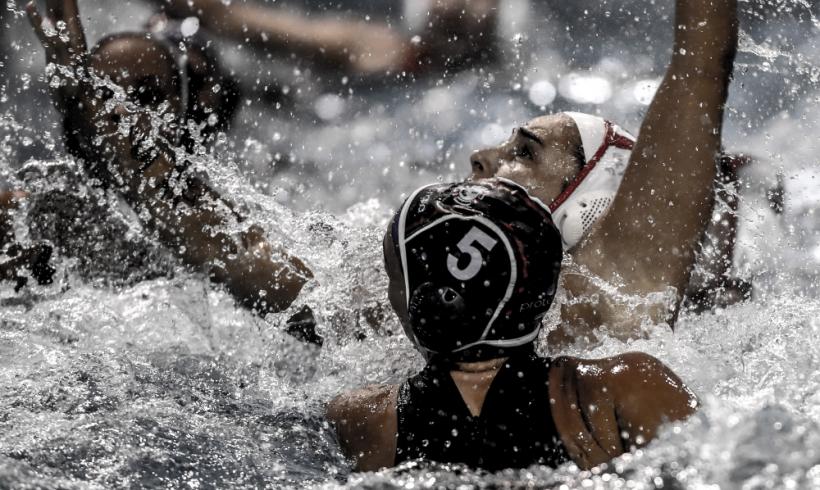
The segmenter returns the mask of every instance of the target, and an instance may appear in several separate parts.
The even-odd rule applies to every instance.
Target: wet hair
[[[572,150],[572,155],[575,160],[577,169],[580,172],[586,164],[586,160],[584,148],[582,143],[579,137],[579,142],[577,145],[573,145]]]

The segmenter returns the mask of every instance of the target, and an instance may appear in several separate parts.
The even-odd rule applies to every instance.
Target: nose
[[[494,176],[498,170],[498,151],[491,149],[486,149],[473,152],[470,159],[472,170],[471,177],[474,179],[488,178]]]

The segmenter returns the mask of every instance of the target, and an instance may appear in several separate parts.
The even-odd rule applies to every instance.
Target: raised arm
[[[722,121],[737,43],[737,0],[678,0],[676,4],[675,39],[671,63],[646,116],[623,183],[610,211],[579,252],[579,262],[588,264],[591,271],[605,279],[623,284],[622,293],[646,294],[667,290],[671,285],[677,292],[677,299],[670,311],[665,306],[654,319],[673,322],[694,261],[695,251],[711,213],[717,158],[721,144]]]
[[[235,213],[226,202],[208,188],[204,192],[191,189],[191,182],[179,177],[171,157],[162,154],[140,173],[127,171],[123,195],[143,219],[143,223],[156,233],[162,243],[176,253],[187,265],[204,270],[216,283],[224,283],[229,292],[241,303],[263,315],[285,309],[295,300],[305,283],[312,277],[310,270],[295,256],[274,247],[265,239],[263,230],[257,226],[241,225],[244,231],[237,233],[229,231],[243,221],[243,217]],[[127,155],[131,153],[127,149],[120,153]],[[184,195],[177,195],[181,188]],[[179,179],[177,183],[170,182]]]

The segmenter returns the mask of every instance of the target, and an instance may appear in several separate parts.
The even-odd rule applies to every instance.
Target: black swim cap
[[[406,327],[408,336],[427,357],[438,356],[451,361],[474,361],[507,355],[519,347],[530,346],[540,331],[542,318],[549,308],[555,295],[562,257],[562,242],[547,207],[516,184],[504,178],[456,184],[436,184],[419,189],[404,203],[394,218],[391,227],[394,251],[402,268],[409,321]]]

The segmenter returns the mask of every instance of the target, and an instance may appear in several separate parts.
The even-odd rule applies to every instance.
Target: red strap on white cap
[[[613,123],[596,116],[579,113],[569,112],[565,114],[572,118],[580,132],[584,153],[585,161],[581,170],[559,196],[555,198],[549,206],[556,224],[561,232],[565,250],[572,248],[582,239],[592,225],[605,214],[614,199],[624,175],[635,140],[633,136]]]

